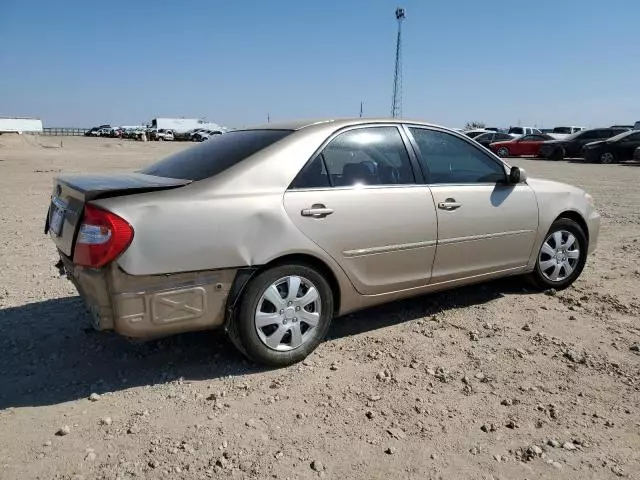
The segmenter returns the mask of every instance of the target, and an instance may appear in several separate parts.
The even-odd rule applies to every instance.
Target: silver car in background
[[[45,229],[56,244],[64,270],[88,305],[97,328],[132,337],[150,338],[186,331],[224,327],[234,344],[252,360],[275,366],[293,364],[310,354],[325,336],[334,317],[385,302],[511,275],[526,275],[541,288],[565,289],[578,277],[597,242],[600,219],[590,195],[575,187],[547,180],[527,178],[525,171],[508,164],[461,133],[423,122],[392,119],[347,119],[267,125],[217,136],[133,173],[94,175],[64,175],[56,178]]]

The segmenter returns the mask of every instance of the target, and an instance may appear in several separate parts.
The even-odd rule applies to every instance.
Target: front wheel
[[[605,164],[610,164],[615,163],[615,157],[613,153],[609,152],[603,152],[599,157],[599,159],[600,163]]]
[[[580,225],[571,219],[559,218],[552,224],[538,253],[535,268],[531,275],[534,282],[538,287],[545,289],[553,288],[559,290],[566,288],[576,280],[582,271],[586,262],[588,243],[586,236]]]
[[[242,296],[237,315],[229,321],[228,332],[232,341],[241,352],[254,361],[271,366],[280,367],[291,365],[304,359],[321,343],[328,331],[334,313],[333,298],[331,288],[325,277],[313,268],[302,264],[289,264],[274,267],[259,274],[251,280]]]
[[[500,157],[504,158],[509,156],[509,152],[508,148],[504,147],[500,147],[497,151],[497,153]]]
[[[553,160],[564,160],[565,156],[565,152],[563,148],[557,148],[552,154],[550,158]]]

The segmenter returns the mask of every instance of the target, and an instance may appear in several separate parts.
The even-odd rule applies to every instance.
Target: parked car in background
[[[103,124],[92,128],[90,130],[86,131],[84,135],[87,136],[99,136],[99,131],[103,129],[112,129],[111,125],[107,124]]]
[[[527,177],[525,170],[508,164],[464,135],[430,124],[389,119],[350,119],[262,126],[230,132],[174,154],[137,172],[57,176],[44,229],[59,251],[60,264],[87,303],[97,330],[112,330],[129,337],[149,338],[189,331],[223,327],[238,349],[254,361],[280,367],[301,361],[315,349],[327,334],[332,318],[378,304],[505,276],[526,275],[541,289],[564,289],[577,280],[598,240],[600,220],[591,196],[576,186]]]
[[[638,161],[640,162],[640,147],[639,147],[635,149],[633,157],[633,160]]]
[[[540,148],[543,142],[554,139],[548,134],[531,134],[516,138],[510,138],[509,140],[496,142],[489,145],[489,149],[497,154],[501,157],[532,156],[538,156]]]
[[[132,139],[138,140],[141,139],[143,134],[147,134],[147,138],[148,136],[147,129],[142,127],[130,127],[123,130],[123,138]]]
[[[166,129],[159,129],[155,134],[155,140],[160,141],[173,141],[174,139],[174,133],[172,130]]]
[[[630,130],[605,140],[588,143],[583,147],[583,158],[588,161],[606,164],[621,162],[633,159],[635,150],[640,146],[640,130]]]
[[[629,130],[628,128],[620,127],[618,128],[602,128],[583,130],[570,135],[564,139],[546,141],[541,145],[539,153],[541,157],[556,160],[561,160],[565,158],[580,158],[582,154],[582,147],[588,143],[600,140],[605,140],[619,134]]]
[[[640,121],[636,121],[638,122],[635,122],[633,129],[636,130],[640,130]]]
[[[175,133],[185,133],[197,128],[208,129],[222,130],[225,128],[213,122],[209,122],[203,119],[193,118],[181,118],[159,117],[151,120],[149,127],[158,130],[170,130]]]
[[[572,126],[567,127],[555,127],[549,134],[555,139],[563,139],[570,135],[579,131],[585,130],[585,127]]]
[[[198,128],[196,129],[190,130],[187,134],[187,139],[191,141],[193,141],[196,134],[207,129],[203,128]]]
[[[491,132],[486,132],[479,135],[474,138],[474,140],[482,145],[487,149],[491,143],[499,141],[511,140],[513,139],[509,134],[505,133],[501,133],[490,131]]]
[[[585,127],[571,126],[567,127],[554,127],[552,132],[550,133],[557,134],[565,134],[567,135],[575,133],[579,131],[585,130]]]
[[[108,135],[111,138],[122,138],[124,130],[122,128],[118,127],[114,127],[109,130]]]
[[[619,128],[626,129],[631,130],[629,129],[634,129],[634,125],[614,125],[609,128]]]
[[[213,136],[222,134],[222,132],[221,131],[213,130],[204,130],[196,133],[193,137],[193,141],[196,141],[201,142],[207,140]]]
[[[539,129],[531,127],[526,127],[516,126],[514,127],[510,127],[507,133],[511,135],[512,137],[516,138],[520,136],[534,134],[543,134]]]
[[[489,131],[485,129],[475,129],[473,130],[464,131],[464,134],[470,138],[474,138],[484,133],[486,133]]]

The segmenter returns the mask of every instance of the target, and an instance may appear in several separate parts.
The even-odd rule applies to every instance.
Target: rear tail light
[[[113,213],[86,203],[76,242],[73,260],[75,264],[95,268],[99,268],[112,261],[125,251],[132,241],[134,233],[132,226],[123,219]]]

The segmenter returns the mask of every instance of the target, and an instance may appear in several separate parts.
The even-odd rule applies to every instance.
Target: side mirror
[[[525,170],[517,166],[513,166],[509,173],[509,183],[512,184],[524,183],[527,179],[527,175]]]

